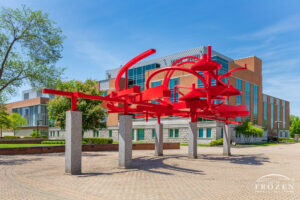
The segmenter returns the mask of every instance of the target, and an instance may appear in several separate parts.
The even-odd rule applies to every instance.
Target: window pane
[[[152,138],[155,138],[155,133],[156,135],[155,129],[152,129]]]
[[[173,137],[173,129],[169,129],[169,137]]]
[[[202,138],[203,138],[203,128],[199,128],[199,137]]]
[[[179,136],[179,129],[175,129],[175,137],[178,138]]]
[[[211,138],[211,128],[207,128],[207,138]]]

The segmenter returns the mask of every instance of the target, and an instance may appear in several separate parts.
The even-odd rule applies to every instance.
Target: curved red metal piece
[[[119,82],[124,73],[126,73],[131,66],[132,66],[141,60],[155,53],[157,51],[154,49],[150,49],[146,51],[137,56],[124,65],[120,70],[116,77],[115,83],[115,87],[116,91],[120,90],[119,86]],[[125,87],[126,90],[129,87]],[[128,76],[127,78],[124,78],[128,80]]]

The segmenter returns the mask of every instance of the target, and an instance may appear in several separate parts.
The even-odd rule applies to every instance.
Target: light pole
[[[275,122],[277,125],[277,143],[279,143],[279,124],[283,122],[281,121],[275,121]]]

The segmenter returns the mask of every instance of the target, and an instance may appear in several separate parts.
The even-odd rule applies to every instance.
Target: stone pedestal
[[[66,126],[65,147],[65,173],[71,174],[72,175],[76,175],[81,174],[81,163],[82,141],[82,113],[79,111],[67,111],[66,114]]]
[[[294,136],[295,142],[298,142],[299,140],[299,134],[295,134]]]
[[[188,157],[191,158],[197,158],[197,122],[191,122],[189,123],[188,138]]]
[[[158,156],[163,156],[163,124],[156,124],[155,127],[155,155]]]
[[[132,116],[130,115],[121,115],[119,119],[119,167],[122,168],[129,168],[131,167],[132,159]]]
[[[228,124],[225,124],[224,126],[223,141],[223,155],[225,156],[229,156],[231,155],[230,146],[231,133],[230,128]]]

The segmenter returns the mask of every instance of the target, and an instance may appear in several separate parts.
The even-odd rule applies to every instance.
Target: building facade
[[[22,92],[22,100],[15,102],[6,104],[6,107],[9,113],[17,113],[26,118],[27,124],[23,126],[18,130],[16,131],[15,136],[29,136],[34,130],[38,130],[42,135],[48,135],[48,130],[49,124],[48,115],[47,104],[50,98],[49,95],[45,94],[38,90],[33,89],[27,90]],[[13,135],[13,131],[4,131],[2,135]]]
[[[218,74],[225,74],[231,69],[247,66],[247,70],[234,71],[229,78],[222,80],[230,82],[228,83],[241,91],[241,95],[229,97],[227,104],[234,105],[245,104],[249,111],[249,117],[238,117],[234,120],[242,122],[249,119],[254,125],[264,130],[264,134],[263,138],[253,138],[252,141],[256,141],[267,140],[268,136],[289,137],[289,102],[284,100],[273,97],[263,94],[262,75],[262,60],[254,56],[235,60],[221,54],[213,50],[211,59],[223,65]],[[128,72],[128,84],[130,88],[134,85],[140,86],[142,91],[145,87],[145,81],[149,75],[159,68],[170,66],[179,58],[187,56],[194,56],[200,58],[206,51],[206,47],[201,47],[146,61],[140,62],[133,66]],[[174,117],[169,117],[162,120],[164,127],[164,136],[166,141],[174,141],[187,142],[187,128],[188,120]],[[203,119],[199,119],[198,124],[198,143],[207,143],[218,138],[222,138],[223,130],[223,123]],[[140,119],[133,119],[133,140],[140,141],[153,141],[154,131],[153,124],[157,121],[150,119],[148,123]],[[178,92],[174,95],[173,91],[175,84],[190,86],[194,83],[199,87],[203,87],[202,82],[197,78],[185,72],[175,71],[170,81],[169,86],[171,93],[170,101],[177,101],[179,96]],[[119,114],[115,113],[107,115],[107,131],[102,131],[103,136],[117,139],[118,119]],[[109,70],[105,73],[107,79],[99,82],[99,88],[103,90],[107,90],[108,93],[112,91],[114,87],[114,80],[119,69],[120,68]],[[164,72],[153,77],[150,87],[155,87],[161,85],[165,75]],[[232,138],[238,142],[243,142],[243,137],[234,133],[234,125],[232,125],[233,133]],[[183,94],[188,90],[180,89]],[[212,85],[217,84],[212,78]],[[189,67],[190,64],[186,64],[182,66]],[[278,124],[278,129],[274,123]]]

